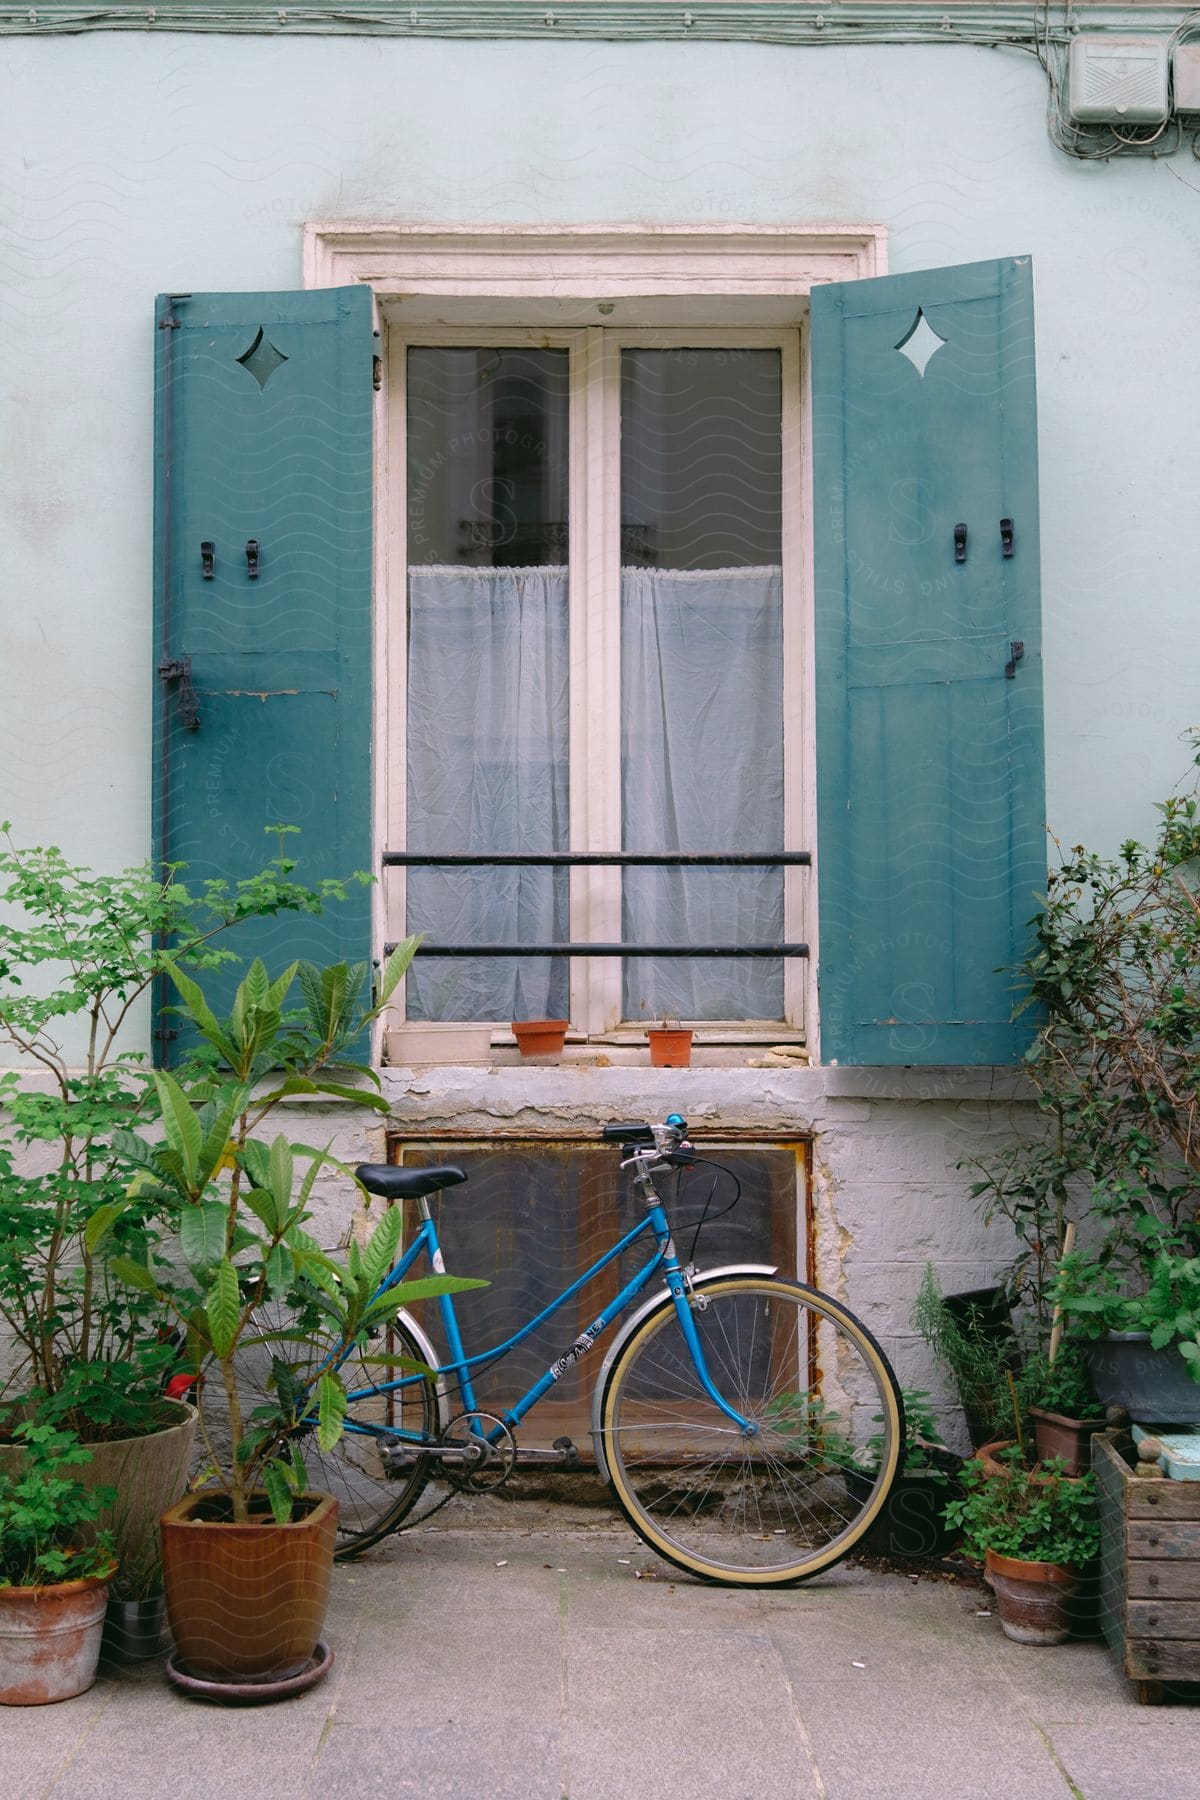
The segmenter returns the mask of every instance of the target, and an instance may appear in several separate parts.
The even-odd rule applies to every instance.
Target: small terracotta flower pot
[[[647,1028],[651,1067],[688,1067],[690,1063],[693,1035],[692,1029],[674,1028]]]
[[[1080,1419],[1058,1414],[1043,1408],[1031,1407],[1029,1413],[1034,1422],[1038,1459],[1043,1462],[1055,1457],[1064,1460],[1066,1476],[1080,1477],[1090,1469],[1091,1437],[1105,1428],[1105,1419]]]
[[[521,1054],[525,1056],[549,1055],[560,1054],[564,1047],[569,1021],[565,1020],[512,1021],[511,1028]]]
[[[1017,1642],[1033,1645],[1053,1645],[1064,1641],[1070,1634],[1069,1604],[1079,1584],[1078,1570],[1061,1565],[1002,1556],[989,1549],[985,1556],[985,1577],[995,1592],[1002,1628],[1006,1636]]]
[[[104,1575],[40,1587],[0,1587],[0,1705],[46,1704],[73,1698],[89,1689],[96,1678],[111,1570]]]

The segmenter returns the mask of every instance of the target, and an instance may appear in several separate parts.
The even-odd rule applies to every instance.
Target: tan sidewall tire
[[[643,1322],[622,1349],[607,1378],[601,1405],[602,1442],[611,1484],[620,1508],[636,1532],[668,1561],[706,1580],[747,1587],[787,1586],[806,1580],[839,1562],[860,1542],[883,1510],[902,1462],[904,1443],[903,1417],[898,1385],[888,1361],[867,1328],[836,1300],[803,1284],[768,1276],[699,1278],[694,1285],[697,1292],[717,1295],[767,1289],[785,1292],[837,1326],[855,1341],[866,1363],[877,1376],[886,1423],[891,1428],[882,1481],[877,1484],[868,1503],[840,1535],[798,1569],[733,1570],[705,1561],[665,1538],[625,1484],[622,1462],[613,1431],[613,1413],[623,1380],[644,1345],[667,1317],[674,1317],[674,1303],[668,1296]]]

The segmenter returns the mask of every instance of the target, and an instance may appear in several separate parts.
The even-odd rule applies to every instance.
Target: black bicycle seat
[[[467,1180],[466,1172],[454,1165],[426,1167],[406,1167],[388,1164],[378,1165],[365,1164],[357,1167],[354,1174],[369,1193],[388,1199],[414,1199],[426,1196],[440,1189],[457,1185]]]

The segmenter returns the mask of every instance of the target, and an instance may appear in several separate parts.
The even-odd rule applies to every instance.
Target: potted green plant
[[[905,1560],[937,1558],[949,1550],[957,1535],[945,1522],[945,1506],[961,1491],[958,1480],[963,1460],[944,1445],[928,1391],[904,1388],[905,1457],[883,1510],[867,1535],[866,1547],[878,1554]],[[867,1440],[866,1450],[874,1462],[860,1473],[856,1468],[846,1474],[861,1502],[867,1497],[878,1463],[881,1439],[877,1435]],[[882,1425],[882,1414],[874,1421]]]
[[[1076,1252],[1063,1259],[1056,1288],[1064,1314],[1078,1338],[1090,1381],[1102,1404],[1120,1406],[1143,1423],[1200,1423],[1200,1255],[1191,1255],[1191,1234],[1167,1234],[1148,1231],[1135,1264],[1114,1255],[1107,1244],[1096,1254]]]
[[[985,1306],[968,1295],[959,1308],[953,1303],[960,1297],[944,1295],[933,1264],[927,1264],[912,1307],[911,1323],[952,1377],[963,1407],[971,1444],[976,1449],[1004,1434],[1012,1420],[1011,1377],[1017,1358],[1015,1340],[1005,1312],[998,1324],[994,1306]]]
[[[119,1556],[129,1569],[157,1556],[157,1515],[185,1486],[196,1430],[192,1407],[163,1393],[179,1358],[174,1318],[156,1295],[112,1279],[111,1256],[146,1264],[164,1229],[152,1199],[125,1200],[140,1163],[127,1150],[150,1115],[153,1093],[140,1051],[129,1046],[130,1015],[166,971],[168,939],[177,958],[199,968],[228,960],[227,933],[243,921],[286,911],[314,911],[343,890],[331,881],[313,891],[294,881],[295,864],[280,851],[257,876],[236,884],[210,882],[189,891],[178,869],[163,874],[143,865],[109,876],[72,864],[56,848],[19,849],[4,825],[0,834],[0,1042],[28,1072],[0,1076],[0,1321],[9,1345],[0,1380],[0,1469],[19,1472],[26,1452],[14,1428],[31,1418],[72,1431],[93,1451],[80,1479],[113,1488],[118,1497],[97,1524],[115,1531]],[[96,1258],[91,1241],[93,1222],[111,1215],[106,1259]]]
[[[1016,972],[1041,1023],[1024,1063],[1049,1127],[1043,1140],[1012,1146],[988,1167],[975,1191],[1013,1223],[1029,1254],[1046,1262],[1041,1292],[1061,1305],[1070,1333],[1082,1339],[1097,1399],[1126,1406],[1152,1423],[1200,1419],[1200,800],[1194,770],[1200,763],[1200,733],[1192,733],[1193,773],[1186,784],[1157,805],[1158,829],[1148,845],[1129,839],[1115,857],[1102,857],[1076,845],[1049,876],[1032,955]],[[1085,1250],[1070,1252],[1065,1231],[1071,1219],[1086,1220]]]
[[[84,1487],[74,1476],[90,1455],[72,1434],[29,1420],[16,1428],[25,1455],[21,1470],[0,1475],[0,1705],[44,1704],[74,1697],[92,1685],[97,1670],[108,1585],[115,1567],[111,1535],[94,1533],[97,1515],[110,1496],[106,1490]]]
[[[1066,1340],[1059,1345],[1054,1356],[1038,1351],[1026,1361],[1015,1382],[1020,1408],[1032,1427],[1039,1462],[1059,1458],[1068,1476],[1084,1475],[1090,1467],[1090,1438],[1104,1428],[1105,1420],[1093,1395],[1085,1357],[1079,1344]]]
[[[995,1593],[1004,1634],[1019,1642],[1044,1646],[1061,1642],[1071,1633],[1070,1605],[1083,1575],[1099,1554],[1100,1530],[1092,1476],[1068,1481],[1054,1462],[1037,1470],[1026,1465],[1017,1446],[1000,1452],[996,1465],[990,1470],[976,1459],[965,1466],[962,1475],[964,1495],[946,1507],[947,1523],[962,1531],[966,1553],[983,1562],[985,1576]]]
[[[153,1077],[162,1141],[118,1133],[117,1146],[141,1171],[125,1196],[95,1215],[87,1232],[90,1252],[107,1255],[111,1274],[166,1307],[186,1331],[188,1363],[204,1380],[198,1404],[210,1483],[168,1509],[162,1519],[164,1582],[177,1659],[168,1666],[179,1686],[270,1696],[320,1677],[330,1660],[320,1641],[333,1564],[337,1500],[309,1490],[302,1446],[309,1436],[325,1451],[341,1436],[347,1397],[337,1369],[311,1364],[304,1328],[278,1329],[265,1315],[273,1304],[320,1311],[325,1327],[354,1342],[381,1330],[408,1301],[481,1284],[443,1275],[375,1292],[393,1259],[402,1222],[398,1209],[385,1210],[364,1246],[352,1242],[342,1258],[325,1253],[306,1229],[313,1187],[322,1168],[337,1165],[328,1152],[263,1134],[267,1120],[292,1097],[349,1099],[385,1112],[377,1075],[349,1060],[350,1049],[387,1004],[417,945],[411,938],[388,958],[374,1007],[363,1004],[367,967],[294,965],[273,981],[257,960],[238,987],[227,1019],[214,1016],[197,981],[171,967],[184,1016],[213,1054],[213,1068],[186,1081],[161,1072]],[[165,1227],[165,1239],[141,1259],[114,1248],[124,1210],[150,1202]],[[276,1350],[274,1393],[251,1411],[239,1382],[242,1351],[261,1344],[265,1334]],[[285,1010],[294,983],[302,1003],[294,1016]]]

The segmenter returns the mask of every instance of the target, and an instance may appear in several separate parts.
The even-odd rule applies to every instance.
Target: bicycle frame
[[[451,1360],[433,1367],[437,1378],[455,1377],[465,1414],[479,1411],[470,1371],[497,1360],[522,1343],[644,1235],[651,1234],[658,1249],[570,1345],[502,1416],[502,1427],[513,1429],[573,1364],[580,1360],[661,1269],[698,1377],[710,1398],[739,1428],[752,1435],[756,1428],[727,1402],[712,1382],[689,1302],[689,1273],[680,1265],[662,1202],[657,1199],[647,1205],[646,1216],[533,1318],[505,1341],[481,1353],[467,1356],[451,1294],[437,1300]],[[428,1199],[419,1200],[422,1226],[376,1293],[384,1294],[404,1280],[423,1253],[434,1273],[445,1273],[445,1264]],[[425,1439],[398,1426],[367,1424],[346,1417],[346,1431],[418,1446]],[[417,1373],[347,1392],[348,1405],[400,1391],[424,1379]],[[348,1344],[337,1361],[339,1368],[352,1349]]]

